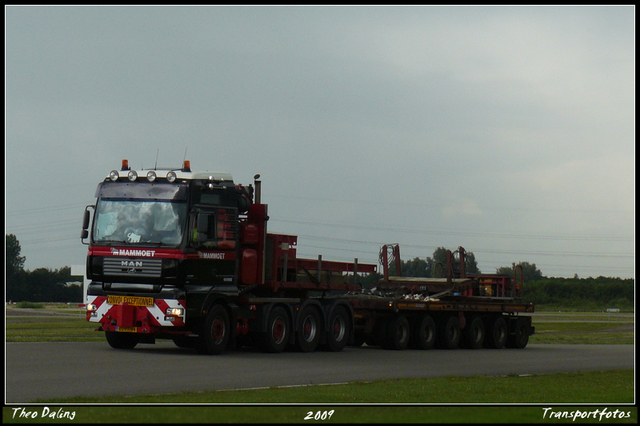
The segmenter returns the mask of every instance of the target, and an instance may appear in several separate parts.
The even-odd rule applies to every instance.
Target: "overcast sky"
[[[473,251],[482,273],[523,261],[535,263],[545,276],[635,276],[635,10],[634,6],[540,7],[286,7],[78,7],[35,7],[5,6],[6,37],[5,60],[5,159],[6,233],[18,236],[27,270],[84,264],[87,249],[79,239],[84,206],[94,203],[95,186],[126,157],[134,168],[160,166],[179,166],[186,154],[194,170],[228,171],[238,183],[251,184],[255,173],[261,174],[264,201],[269,205],[269,231],[298,235],[298,257],[377,263],[380,245],[399,242],[403,259],[431,257],[437,247]]]

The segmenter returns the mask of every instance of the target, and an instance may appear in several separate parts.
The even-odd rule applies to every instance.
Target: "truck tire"
[[[299,325],[297,333],[296,345],[296,349],[303,352],[311,352],[315,350],[319,344],[322,333],[322,318],[320,313],[316,307],[308,305],[301,312],[299,316]]]
[[[397,315],[386,321],[386,326],[384,330],[384,335],[382,341],[382,347],[386,349],[397,350],[402,350],[406,348],[410,337],[410,328],[408,320],[402,315]]]
[[[347,344],[350,337],[349,316],[347,310],[342,306],[336,306],[331,313],[329,318],[327,334],[327,344],[324,345],[324,349],[335,352],[342,351]]]
[[[502,315],[490,319],[488,323],[487,331],[485,342],[488,348],[500,349],[504,348],[507,340],[508,334],[508,329],[507,324]]]
[[[139,339],[136,333],[115,332],[109,331],[105,331],[106,340],[112,348],[119,349],[132,349],[139,343]]]
[[[507,338],[506,347],[511,348],[522,349],[526,347],[528,343],[530,334],[530,328],[528,320],[521,317],[516,319],[515,330],[515,334],[511,335]]]
[[[216,304],[209,310],[201,333],[199,334],[196,348],[199,353],[211,355],[218,355],[224,353],[227,347],[231,332],[229,316],[227,310],[221,304]]]
[[[470,349],[477,349],[482,348],[485,337],[485,330],[484,323],[481,318],[476,316],[471,319],[465,327],[463,331],[463,339],[464,347]]]
[[[455,349],[458,347],[461,335],[460,328],[459,319],[457,315],[451,315],[441,319],[439,326],[438,334],[439,342],[440,342],[439,347],[445,349]]]
[[[268,316],[267,323],[266,332],[262,333],[260,337],[260,346],[263,351],[271,353],[278,353],[283,351],[288,344],[290,331],[291,330],[289,317],[285,309],[281,306],[275,306],[270,312]]]
[[[430,315],[423,315],[425,316],[418,317],[411,328],[411,337],[410,344],[412,348],[425,350],[432,349],[436,341],[436,323]]]

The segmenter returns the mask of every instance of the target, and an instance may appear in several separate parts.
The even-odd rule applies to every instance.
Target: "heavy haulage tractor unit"
[[[522,302],[522,269],[516,268],[514,279],[503,275],[467,275],[464,269],[464,248],[451,252],[439,278],[401,277],[399,246],[383,245],[380,255],[383,272],[377,276],[378,265],[317,259],[303,259],[296,256],[297,236],[267,233],[268,207],[261,202],[261,183],[257,174],[252,185],[235,184],[229,174],[191,171],[189,160],[182,167],[168,170],[132,170],[124,159],[121,169],[112,171],[97,187],[95,204],[85,209],[81,239],[88,247],[86,270],[90,282],[87,289],[87,320],[98,324],[111,347],[130,350],[140,343],[154,343],[156,339],[170,339],[181,347],[195,347],[200,353],[217,354],[244,345],[252,345],[268,352],[278,352],[289,349],[307,352],[319,349],[340,351],[347,345],[376,345],[387,349],[476,348],[524,348],[534,331],[529,314],[534,311],[533,305]],[[380,279],[371,286],[362,286],[362,279],[373,274]]]

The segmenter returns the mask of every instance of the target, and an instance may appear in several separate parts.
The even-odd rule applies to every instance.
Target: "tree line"
[[[596,278],[544,278],[534,281],[524,283],[524,297],[526,301],[531,302],[538,306],[591,310],[596,309],[618,308],[626,310],[634,310],[634,298],[635,282],[633,278],[625,279],[600,276]]]
[[[563,278],[545,277],[535,263],[521,262],[525,282],[524,299],[537,305],[558,306],[587,309],[612,307],[631,309],[634,305],[634,279],[627,279],[602,277],[594,278]],[[15,235],[9,233],[6,237],[6,292],[7,300],[37,302],[82,302],[83,287],[77,284],[67,285],[71,280],[70,267],[66,266],[55,270],[40,268],[30,271],[24,269],[25,256],[21,256],[21,247]],[[446,277],[447,249],[440,247],[434,251],[433,256],[422,259],[417,257],[406,261],[401,260],[401,275],[409,277]],[[466,274],[481,274],[473,252],[465,252],[465,266]],[[496,274],[513,276],[516,264],[512,263],[512,267],[501,267],[496,269]],[[372,287],[381,276],[376,273],[362,280],[364,287]],[[454,253],[453,266],[453,275],[457,277],[460,273],[459,254]],[[389,271],[395,271],[395,260],[391,260]]]
[[[67,285],[72,280],[70,267],[66,266],[59,269],[38,268],[32,271],[24,269],[25,256],[21,256],[21,245],[14,234],[6,234],[6,301],[48,302],[82,302],[83,292],[82,286],[77,284]]]
[[[570,308],[575,309],[602,309],[611,308],[634,309],[634,295],[635,283],[634,279],[623,279],[615,277],[581,278],[575,277],[571,278],[546,277],[535,263],[521,262],[522,272],[524,283],[523,300],[537,306]],[[416,257],[408,261],[401,260],[401,275],[408,277],[446,277],[447,251],[444,247],[439,247],[434,251],[433,256],[423,259]],[[475,257],[472,252],[465,252],[465,273],[470,274],[480,274]],[[514,279],[515,262],[510,266],[496,268],[495,275],[507,275]],[[454,277],[459,276],[460,271],[459,258],[454,258],[452,264]],[[380,275],[368,281],[364,281],[366,286],[374,286]],[[389,266],[390,274],[395,270],[395,260]]]

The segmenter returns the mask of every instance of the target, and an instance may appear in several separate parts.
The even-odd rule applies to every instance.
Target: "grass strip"
[[[633,370],[602,371],[547,374],[522,376],[514,375],[495,377],[486,376],[397,379],[334,385],[287,387],[277,387],[265,389],[196,392],[134,396],[78,397],[37,402],[80,403],[126,403],[145,404],[152,403],[175,404],[230,404],[256,403],[273,404],[319,404],[360,404],[397,403],[430,404],[465,403],[496,404],[553,403],[557,404],[572,403],[634,403],[634,377]]]

